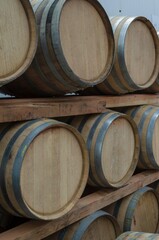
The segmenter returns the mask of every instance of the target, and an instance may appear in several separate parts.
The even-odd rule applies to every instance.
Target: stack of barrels
[[[29,0],[15,1],[11,4],[4,0],[1,7],[1,13],[4,17],[1,26],[3,33],[0,40],[1,46],[1,55],[0,80],[1,92],[6,92],[17,97],[38,97],[61,96],[67,93],[73,93],[81,91],[84,94],[122,94],[147,89],[154,92],[158,91],[157,85],[157,81],[159,62],[159,45],[157,33],[150,21],[144,17],[119,17],[119,16],[108,18],[107,14],[98,1],[80,0],[60,0],[56,1],[52,0]]]
[[[1,58],[0,73],[0,91],[18,97],[45,97],[60,96],[77,92],[79,94],[123,94],[140,90],[157,92],[159,60],[159,43],[157,33],[150,21],[143,17],[113,17],[109,19],[105,11],[98,1],[86,0],[24,0],[19,1],[1,0],[0,14],[2,18],[0,25],[4,34],[0,37],[0,54]],[[93,187],[106,188],[118,188],[124,186],[132,176],[136,168],[145,169],[159,169],[158,133],[159,129],[159,108],[152,106],[142,106],[124,110],[123,112],[106,109],[105,113],[66,118],[59,121],[48,119],[37,119],[27,122],[0,124],[0,210],[3,214],[7,213],[15,216],[43,220],[56,220],[63,216],[71,210],[82,195],[87,183]],[[155,233],[158,227],[159,217],[159,203],[158,196],[155,190],[145,187],[107,208],[95,213],[48,238],[57,240],[78,239],[92,240],[115,239],[123,232],[128,232],[118,238],[125,239],[130,236],[139,237],[139,232]]]
[[[28,1],[23,0],[21,1],[16,1],[14,8],[17,15],[21,12],[20,16],[23,21],[19,19],[15,19],[7,30],[3,37],[6,41],[3,41],[2,50],[4,63],[1,65],[2,73],[0,71],[1,85],[6,85],[1,90],[16,96],[27,97],[44,97],[61,95],[78,91],[95,85],[105,80],[112,66],[114,58],[114,39],[111,25],[108,16],[100,4],[96,1],[75,0],[67,1],[42,0],[31,1],[33,7],[34,15]],[[30,57],[30,66],[20,78],[15,78],[24,72],[25,64],[22,62],[27,56]],[[4,22],[11,23],[8,20],[9,11],[7,1],[3,0],[5,3],[1,11],[6,11],[6,20],[4,17]],[[17,53],[14,57],[6,55],[6,47],[10,55],[13,46]],[[10,61],[10,68],[6,69],[6,63],[10,57],[12,57],[12,62]],[[10,39],[12,34],[15,34],[13,45]],[[38,45],[36,50],[36,35],[38,39]],[[30,50],[33,55],[28,55]],[[6,42],[9,37],[10,43]],[[22,34],[25,36],[18,38]],[[36,52],[34,59],[33,58],[35,51]],[[3,28],[6,28],[5,23]],[[37,28],[37,36],[36,33],[36,26]],[[19,24],[21,28],[19,30]]]

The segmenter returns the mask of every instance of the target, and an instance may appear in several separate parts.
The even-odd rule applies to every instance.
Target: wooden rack
[[[106,108],[126,107],[129,106],[142,105],[146,104],[159,105],[159,95],[133,94],[130,94],[122,96],[85,96],[80,97],[78,96],[73,96],[61,98],[57,98],[23,99],[0,99],[0,122],[12,122],[16,121],[29,120],[38,118],[49,117],[49,118],[66,116],[87,114],[96,113],[101,113],[106,111]]]
[[[51,118],[56,117],[87,114],[105,112],[106,108],[111,108],[142,105],[147,104],[159,106],[159,95],[152,95],[140,94],[142,95],[132,94],[133,95],[117,96],[96,96],[86,97],[72,96],[63,98],[41,99],[0,99],[0,123],[27,120],[38,118],[49,117]],[[8,231],[0,234],[0,240],[24,240],[33,239],[35,240],[42,239],[75,222],[104,207],[109,205],[141,188],[154,182],[159,179],[159,171],[144,171],[144,172],[134,175],[130,180],[127,185],[119,189],[115,190],[102,189],[85,197],[81,198],[71,211],[63,217],[55,221],[43,222],[45,221],[36,221],[32,220]]]

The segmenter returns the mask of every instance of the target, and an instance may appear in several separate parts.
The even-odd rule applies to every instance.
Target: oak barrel
[[[144,105],[146,106],[141,106],[133,108],[127,111],[127,114],[129,114],[131,118],[135,121],[138,128],[140,139],[141,144],[140,155],[138,165],[139,168],[144,169],[159,169],[159,149],[158,144],[159,124],[159,108],[154,106]]]
[[[116,240],[131,240],[129,239],[133,240],[137,239],[138,240],[138,239],[145,240],[159,240],[159,234],[153,234],[141,232],[136,232],[128,231],[130,232],[126,232],[120,235]]]
[[[57,95],[61,95],[78,91],[78,90],[93,86],[103,81],[110,71],[114,58],[114,38],[110,21],[105,11],[98,1],[90,0],[61,0],[57,1],[53,0],[40,0],[38,1],[32,1],[38,27],[39,42],[37,52],[33,62],[22,78],[16,80],[6,87],[7,91],[16,96],[29,97],[43,97]]]
[[[1,32],[0,39],[0,57],[1,61],[0,68],[0,87],[12,81],[23,74],[25,70],[29,67],[35,54],[37,47],[37,34],[35,17],[29,0],[20,0],[22,1],[16,0],[13,1],[9,0],[1,0],[0,14],[1,18],[0,25]]]
[[[45,239],[50,240],[81,240],[79,239],[86,240],[105,240],[116,239],[121,233],[120,227],[119,226],[115,218],[109,214],[105,212],[100,210],[81,220],[71,225],[65,229],[54,235],[47,238]]]
[[[133,173],[136,167],[138,159],[139,151],[139,140],[137,128],[134,122],[126,115],[114,111],[108,110],[103,114],[96,114],[83,116],[79,116],[68,119],[67,122],[76,128],[77,128],[84,138],[89,152],[90,164],[89,184],[94,186],[107,187],[121,187],[129,180]]]
[[[86,184],[88,176],[88,155],[84,140],[78,132],[78,131],[70,126],[51,119],[41,119],[21,123],[9,124],[2,124],[0,127],[0,193],[0,206],[8,212],[14,215],[37,219],[47,220],[56,219],[67,213],[75,204],[82,194]]]
[[[159,91],[159,72],[158,70],[158,75],[154,83],[147,89],[146,88],[146,92],[153,93],[158,93]],[[158,38],[158,42],[159,40],[159,32],[157,32]]]
[[[119,224],[121,229],[123,232],[127,231],[131,231],[144,232],[153,233],[157,232],[158,228],[159,220],[159,203],[158,196],[155,191],[151,188],[147,187],[143,187],[145,188],[140,189],[132,194],[120,200],[113,204],[110,208],[111,209],[107,208],[105,209],[116,218]]]
[[[159,43],[157,33],[155,29],[150,21],[144,17],[128,17],[116,16],[111,18],[111,22],[114,34],[115,40],[116,49],[115,54],[115,61],[112,70],[110,74],[104,82],[100,84],[96,87],[96,91],[106,94],[122,94],[138,90],[142,90],[147,88],[151,86],[155,81],[157,77],[158,73],[159,65]]]

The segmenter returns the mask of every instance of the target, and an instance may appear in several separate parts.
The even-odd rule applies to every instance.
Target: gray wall
[[[156,28],[158,31],[159,29],[159,0],[100,0],[98,1],[102,4],[106,11],[109,16],[119,15],[126,16],[144,16],[148,18],[153,24]]]

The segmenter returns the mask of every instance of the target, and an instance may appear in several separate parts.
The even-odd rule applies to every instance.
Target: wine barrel
[[[93,186],[108,187],[121,187],[129,180],[133,173],[136,167],[138,159],[139,151],[139,140],[137,128],[135,124],[127,115],[116,112],[108,110],[103,114],[96,114],[83,116],[79,116],[68,119],[66,122],[77,128],[84,138],[89,152],[90,162],[90,170],[89,179],[88,183]]]
[[[132,194],[118,201],[112,205],[110,209],[106,208],[108,212],[116,217],[121,229],[123,232],[127,231],[131,231],[144,232],[153,233],[157,232],[158,228],[159,218],[159,203],[158,196],[154,190],[153,189],[148,187],[143,187],[145,188],[140,189]]]
[[[77,240],[81,239],[86,240],[105,240],[116,239],[121,233],[120,227],[119,226],[115,218],[109,214],[103,211],[97,211],[91,215],[71,225],[67,228],[54,235],[44,239],[49,240]]]
[[[135,232],[129,231],[131,232],[126,232],[120,235],[116,240],[131,240],[129,239],[133,240],[137,239],[138,240],[138,239],[147,240],[159,240],[159,234],[153,234],[141,232]]]
[[[70,126],[51,119],[41,119],[21,123],[9,124],[0,126],[0,193],[0,206],[10,213],[16,216],[21,216],[29,218],[47,220],[56,219],[67,213],[75,204],[82,194],[86,184],[88,176],[88,156],[84,140],[76,130]]]
[[[57,95],[62,95],[80,90],[89,86],[93,86],[103,81],[111,70],[114,57],[114,38],[111,25],[107,14],[98,1],[82,0],[61,0],[57,1],[53,0],[40,0],[38,1],[32,1],[38,27],[39,42],[37,52],[33,62],[22,78],[16,80],[6,87],[7,91],[16,96],[31,97],[43,97]]]
[[[28,67],[31,63],[36,51],[37,47],[37,38],[36,23],[34,14],[31,5],[28,0],[20,0],[22,1],[16,0],[12,1],[8,0],[1,0],[0,14],[1,18],[0,25],[1,32],[0,41],[0,57],[1,61],[0,68],[0,87],[12,81],[23,74]]]
[[[151,93],[159,93],[159,72],[158,75],[154,83],[147,89],[146,88],[146,92]],[[158,38],[159,38],[159,32],[157,32]],[[157,40],[159,41],[159,39]]]
[[[141,146],[140,155],[138,165],[139,168],[144,169],[159,169],[159,156],[158,139],[159,119],[159,109],[158,107],[146,105],[147,106],[141,106],[133,108],[129,110],[127,110],[127,114],[129,114],[131,118],[135,121],[138,128],[140,138]]]
[[[150,21],[144,17],[128,17],[116,16],[111,18],[111,22],[114,34],[116,47],[115,60],[112,70],[110,74],[104,82],[96,86],[95,89],[96,93],[113,94],[122,94],[138,90],[142,90],[147,88],[151,86],[155,81],[157,77],[158,73],[159,59],[159,44],[157,34],[155,29]]]

